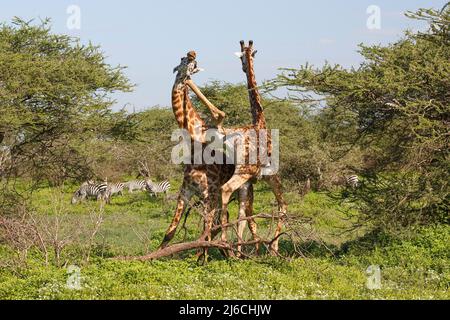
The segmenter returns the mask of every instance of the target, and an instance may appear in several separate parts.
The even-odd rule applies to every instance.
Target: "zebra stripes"
[[[73,194],[71,202],[72,204],[76,204],[78,202],[83,201],[87,198],[93,198],[97,200],[103,200],[109,204],[112,195],[119,194],[117,195],[122,195],[125,188],[131,193],[136,190],[143,191],[148,190],[151,196],[156,196],[160,193],[167,193],[171,186],[167,180],[158,183],[154,183],[149,179],[145,180],[135,180],[127,182],[122,182],[110,183],[106,181],[98,183],[93,180],[89,180],[82,183],[77,191]]]
[[[150,180],[148,180],[147,183],[146,188],[149,192],[151,196],[157,196],[158,193],[166,193],[170,188],[170,182],[166,180],[163,181],[158,183],[155,183]]]
[[[351,175],[346,178],[347,185],[348,185],[353,188],[354,188],[358,187],[359,183],[359,179],[357,175]]]
[[[111,196],[115,194],[123,195],[123,191],[126,185],[125,183],[119,182],[117,183],[110,183],[106,184],[108,185],[109,192]]]
[[[141,191],[145,190],[147,185],[147,181],[145,180],[133,180],[135,181],[130,181],[126,183],[128,190],[131,194],[134,190],[138,190]]]
[[[109,203],[110,194],[108,189],[108,185],[106,183],[94,184],[88,182],[84,182],[80,187],[73,195],[71,202],[73,204],[77,203],[78,201],[82,201],[89,197],[98,200],[104,200]]]

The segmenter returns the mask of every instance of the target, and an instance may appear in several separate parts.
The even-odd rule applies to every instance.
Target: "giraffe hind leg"
[[[238,191],[239,205],[239,211],[238,220],[243,218],[253,216],[253,184],[249,182],[245,182],[242,186]],[[249,220],[243,220],[238,222],[238,226],[237,230],[239,242],[243,241],[243,235],[245,227],[248,226],[250,231],[252,235],[253,240],[257,240],[256,229],[256,224],[253,218]],[[237,249],[237,254],[241,255],[242,246],[238,244]],[[256,250],[258,253],[258,244]]]
[[[240,188],[245,183],[254,176],[250,174],[243,174],[241,175],[235,175],[227,182],[221,187],[222,193],[222,209],[220,213],[221,215],[221,224],[224,225],[227,223],[227,209],[230,198],[233,192]],[[227,242],[227,227],[222,226],[222,232],[221,239],[223,242]],[[230,254],[232,252],[227,252]]]
[[[253,210],[254,196],[254,188],[253,184],[250,184],[249,188],[248,195],[245,207],[245,211],[246,217],[250,217],[254,214]],[[257,234],[257,225],[254,219],[252,218],[252,219],[248,220],[248,227],[252,235],[252,239],[254,240],[258,240],[259,238]],[[258,255],[259,249],[259,244],[255,242],[255,250]]]
[[[267,181],[271,187],[274,194],[277,200],[278,206],[278,216],[277,223],[274,236],[274,240],[270,246],[270,250],[272,254],[276,254],[278,252],[279,238],[283,225],[283,221],[284,221],[287,210],[287,205],[285,201],[283,196],[281,180],[279,175],[273,175],[271,176],[265,176],[265,181]]]
[[[177,201],[177,207],[171,223],[168,228],[166,232],[162,242],[160,246],[160,250],[161,249],[167,246],[169,242],[173,239],[174,236],[181,219],[183,213],[187,206],[192,195],[191,193],[186,191],[187,190],[183,190],[181,191]]]

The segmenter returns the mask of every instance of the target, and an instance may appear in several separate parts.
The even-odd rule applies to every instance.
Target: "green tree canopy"
[[[48,177],[55,174],[62,179],[81,174],[85,160],[77,148],[81,143],[123,133],[121,129],[126,123],[124,113],[114,113],[110,110],[113,100],[108,95],[115,91],[127,91],[132,88],[123,73],[123,66],[112,67],[108,64],[100,48],[91,44],[83,45],[76,39],[63,35],[52,34],[48,19],[38,25],[15,18],[11,24],[0,24],[0,126],[2,150],[9,153],[10,162],[7,168],[3,167],[2,176],[19,176],[25,174],[34,178]]]
[[[412,18],[426,20],[429,24],[428,32],[407,32],[403,39],[386,46],[370,46],[360,45],[360,52],[365,61],[357,68],[345,69],[338,65],[327,64],[322,68],[315,68],[309,65],[286,70],[268,85],[272,88],[285,87],[298,93],[301,100],[309,101],[312,93],[324,97],[326,104],[321,117],[329,136],[336,138],[342,143],[359,146],[364,149],[366,159],[363,173],[368,179],[364,188],[358,190],[355,196],[367,218],[378,225],[397,227],[407,226],[413,223],[427,223],[448,220],[449,189],[448,185],[450,169],[448,149],[449,145],[450,57],[450,6],[440,11],[423,9],[406,15]]]

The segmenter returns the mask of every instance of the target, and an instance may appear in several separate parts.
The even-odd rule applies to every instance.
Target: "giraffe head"
[[[183,84],[186,80],[190,79],[191,75],[192,75],[198,72],[203,71],[203,69],[197,67],[196,56],[196,52],[194,51],[189,51],[186,56],[181,58],[181,62],[178,66],[174,68],[173,72],[177,72],[176,77],[175,83],[178,84]]]
[[[248,46],[245,46],[245,43],[242,39],[240,42],[241,51],[236,53],[237,56],[241,59],[243,72],[246,73],[249,71],[249,66],[253,65],[253,59],[254,59],[257,52],[257,50],[254,50],[253,46],[253,42],[254,41],[250,40]]]

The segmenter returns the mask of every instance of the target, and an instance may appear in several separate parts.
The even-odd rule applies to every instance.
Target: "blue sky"
[[[169,105],[171,88],[174,78],[171,70],[188,50],[197,50],[198,62],[206,71],[195,76],[194,80],[199,86],[213,79],[235,83],[244,81],[244,75],[240,68],[240,61],[232,54],[239,49],[239,39],[253,39],[258,52],[255,69],[258,82],[273,78],[281,67],[296,67],[307,62],[320,66],[326,60],[346,66],[358,65],[361,60],[357,52],[357,44],[389,43],[399,38],[403,29],[420,29],[424,27],[423,23],[408,19],[402,14],[406,11],[424,7],[440,8],[447,2],[443,0],[420,1],[416,0],[348,0],[344,1],[330,0],[300,1],[290,0],[264,1],[239,1],[235,0],[221,1],[204,0],[176,1],[172,0],[160,1],[75,0],[69,1],[40,0],[30,1],[21,0],[7,1],[3,0],[0,12],[0,21],[9,22],[14,15],[26,19],[51,17],[54,32],[67,34],[81,38],[82,42],[90,41],[101,46],[111,64],[120,64],[128,67],[125,74],[137,85],[133,93],[120,93],[113,95],[117,102],[114,108],[118,109],[125,105],[128,110],[139,110],[156,105]],[[69,30],[66,23],[69,16],[66,11],[69,5],[77,5],[81,11],[81,29]],[[370,5],[377,5],[381,11],[381,29],[369,30],[365,24],[370,15],[366,11]]]

